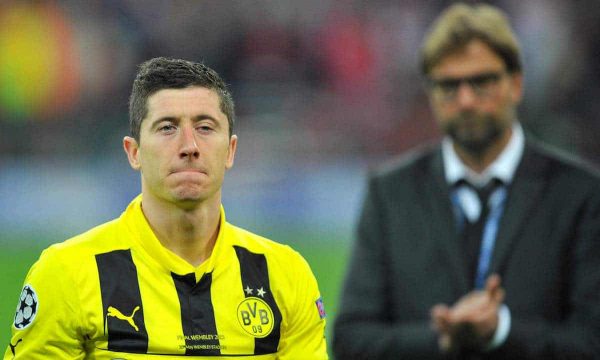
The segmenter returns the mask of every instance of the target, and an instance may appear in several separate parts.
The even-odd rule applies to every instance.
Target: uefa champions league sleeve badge
[[[27,327],[33,322],[38,311],[39,304],[36,292],[31,285],[27,284],[24,287],[21,293],[15,315],[14,322],[14,327],[19,330],[25,329]]]

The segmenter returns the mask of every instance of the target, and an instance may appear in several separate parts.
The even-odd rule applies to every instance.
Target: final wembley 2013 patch
[[[27,284],[24,287],[21,293],[15,315],[14,322],[14,327],[19,330],[24,329],[30,325],[34,320],[38,311],[39,305],[37,294],[31,285]]]
[[[315,301],[315,302],[320,318],[323,319],[327,316],[326,315],[325,308],[322,297],[321,297]]]

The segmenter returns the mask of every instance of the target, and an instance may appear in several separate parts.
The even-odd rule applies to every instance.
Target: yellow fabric
[[[212,272],[211,298],[222,355],[243,355],[254,354],[254,336],[245,330],[238,319],[238,309],[245,305],[246,295],[243,290],[239,262],[233,246],[242,247],[253,253],[264,254],[268,265],[268,275],[273,297],[282,316],[279,346],[276,354],[244,357],[258,359],[327,359],[326,344],[324,337],[325,319],[321,319],[315,302],[320,298],[317,283],[306,261],[290,247],[273,242],[227,223],[222,208],[219,234],[211,257],[198,267],[194,267],[161,245],[149,226],[141,210],[141,195],[133,201],[119,218],[45,250],[29,272],[24,283],[37,294],[37,311],[32,324],[20,330],[12,326],[11,346],[7,348],[4,359],[182,359],[185,349],[179,300],[171,273],[182,275],[194,273],[197,281],[207,272]],[[120,353],[106,350],[108,341],[104,326],[105,322],[96,255],[129,248],[137,271],[145,325],[148,335],[148,354]],[[113,317],[137,327],[133,319],[136,303],[128,309],[108,309]],[[232,358],[223,356],[185,356],[194,359],[209,359]],[[262,305],[255,288],[251,304]]]

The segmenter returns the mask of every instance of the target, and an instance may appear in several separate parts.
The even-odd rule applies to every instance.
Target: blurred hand
[[[440,349],[444,352],[450,352],[462,348],[478,348],[490,342],[498,325],[498,311],[506,295],[501,285],[501,280],[498,275],[494,274],[487,279],[485,289],[472,291],[464,296],[450,308],[444,304],[435,305],[431,310],[431,320],[433,329],[438,333],[438,342]]]

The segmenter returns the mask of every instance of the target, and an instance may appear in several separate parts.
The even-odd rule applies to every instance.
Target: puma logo
[[[23,340],[21,339],[19,339],[13,346],[13,344],[9,342],[9,345],[13,356],[16,356],[15,348],[16,348],[18,344]]]
[[[108,307],[108,312],[107,317],[109,316],[117,318],[117,319],[126,321],[134,328],[136,332],[140,330],[139,329],[138,327],[135,323],[133,319],[135,313],[141,308],[137,305],[130,316],[126,316],[117,309],[111,306]]]

